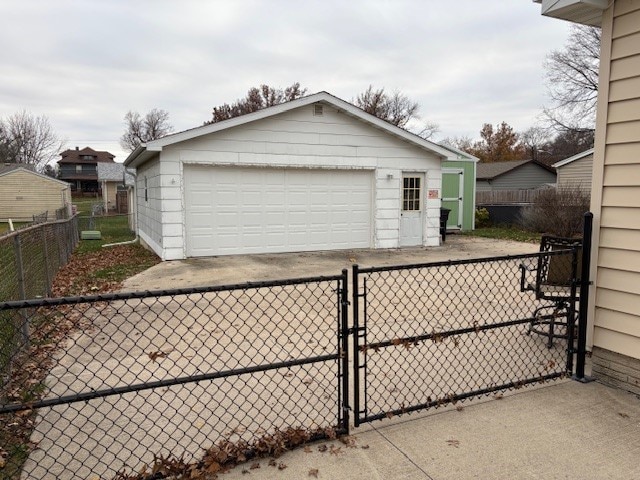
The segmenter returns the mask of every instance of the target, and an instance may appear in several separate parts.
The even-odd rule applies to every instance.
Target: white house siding
[[[591,318],[593,322],[594,374],[612,379],[640,393],[640,290],[640,0],[618,0],[603,16],[603,35],[601,79],[594,163],[594,183],[592,193],[592,208],[596,225],[601,229],[595,241],[594,265],[596,284],[592,298]],[[628,359],[636,359],[628,364]]]
[[[163,254],[162,227],[162,215],[160,193],[159,187],[161,178],[160,173],[160,161],[156,158],[139,167],[137,171],[136,182],[137,208],[137,218],[138,232],[141,239],[144,242],[156,253],[164,259]],[[145,180],[146,182],[146,199],[145,196]]]
[[[593,155],[588,155],[584,157],[557,168],[557,181],[558,187],[566,186],[569,187],[577,187],[586,192],[591,192],[593,164]]]
[[[439,219],[440,195],[440,159],[436,156],[344,113],[331,106],[324,105],[322,117],[314,115],[314,105],[308,105],[271,117],[164,147],[161,153],[160,179],[163,189],[162,210],[163,208],[162,227],[165,240],[161,257],[166,260],[184,258],[185,254],[182,180],[184,164],[205,164],[235,166],[262,166],[292,168],[360,169],[376,170],[374,193],[374,248],[394,248],[399,246],[401,180],[403,171],[427,173],[427,187],[438,191],[438,197],[426,201],[427,215],[425,230]],[[424,236],[424,245],[439,245],[438,228],[431,228]]]

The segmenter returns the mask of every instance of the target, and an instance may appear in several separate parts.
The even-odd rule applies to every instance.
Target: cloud
[[[523,2],[460,0],[453,2],[397,1],[228,1],[153,1],[97,0],[90,2],[60,0],[56,1],[4,2],[0,7],[3,24],[0,41],[5,47],[0,54],[4,74],[0,77],[0,116],[5,117],[22,108],[47,116],[60,135],[83,145],[95,144],[125,159],[117,142],[123,130],[123,115],[129,110],[144,112],[157,107],[169,111],[173,125],[179,130],[196,126],[209,119],[212,107],[242,97],[248,88],[263,83],[283,87],[298,81],[312,92],[325,90],[349,101],[369,85],[401,90],[421,104],[423,117],[441,125],[441,136],[460,135],[476,136],[483,122],[506,121],[521,130],[531,125],[545,100],[541,63],[551,49],[560,48],[566,37],[566,24],[539,16],[539,6]]]

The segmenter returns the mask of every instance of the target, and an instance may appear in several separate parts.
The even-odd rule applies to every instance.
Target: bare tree
[[[419,130],[417,129],[412,132],[422,138],[427,140],[431,139],[434,135],[440,131],[440,127],[437,123],[428,121],[421,125]]]
[[[546,129],[534,125],[520,134],[520,140],[522,145],[526,151],[528,157],[534,160],[539,160],[547,154],[547,145],[550,139]]]
[[[571,130],[582,131],[594,129],[598,87],[598,78],[600,54],[601,32],[599,27],[573,25],[567,43],[563,49],[554,51],[547,57],[545,63],[547,88],[553,105],[544,109],[544,114],[550,126],[560,132]]]
[[[269,107],[300,98],[306,94],[307,88],[301,88],[300,83],[296,82],[284,89],[271,87],[265,84],[258,87],[253,87],[249,89],[245,97],[237,100],[230,105],[226,103],[213,108],[212,115],[212,119],[204,124],[215,123],[257,111]]]
[[[440,143],[446,146],[449,146],[468,153],[471,153],[473,146],[473,139],[468,136],[454,136],[452,137],[448,137],[442,140]]]
[[[399,127],[404,128],[411,120],[418,119],[419,104],[400,92],[396,91],[390,95],[386,93],[384,88],[374,90],[373,86],[370,85],[365,91],[357,96],[353,102],[356,106],[368,113]]]
[[[124,118],[126,129],[120,140],[120,144],[123,148],[133,152],[141,143],[143,143],[160,138],[172,132],[173,128],[169,121],[169,113],[164,110],[154,108],[143,117],[137,112],[129,111]]]
[[[52,128],[46,116],[34,116],[24,110],[10,116],[0,124],[0,155],[5,162],[26,164],[32,166],[38,171],[42,171],[48,163],[57,157],[58,152],[62,150],[63,143]]]

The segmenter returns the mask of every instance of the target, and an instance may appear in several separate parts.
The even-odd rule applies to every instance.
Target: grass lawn
[[[88,230],[97,230],[101,232],[101,240],[81,240],[75,253],[82,254],[90,252],[95,252],[102,249],[102,245],[111,243],[115,243],[133,240],[136,235],[129,229],[128,222],[128,215],[117,215],[91,218],[83,215],[78,217],[79,231]]]
[[[540,243],[541,235],[540,233],[531,232],[514,226],[497,226],[495,227],[490,227],[478,228],[472,231],[462,232],[463,235],[474,236],[478,237],[517,241],[531,243]]]
[[[78,215],[90,215],[91,213],[92,206],[97,203],[102,203],[102,200],[100,198],[86,197],[74,197],[72,200],[72,204],[76,206]]]
[[[0,224],[0,237],[4,234],[9,232],[9,223],[7,222],[3,222],[1,223]],[[16,230],[27,224],[29,222],[13,222],[14,228]]]

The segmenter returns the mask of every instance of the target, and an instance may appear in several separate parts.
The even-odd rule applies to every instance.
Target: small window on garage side
[[[144,190],[145,202],[149,201],[148,200],[148,181],[147,177],[144,177]]]
[[[420,211],[421,186],[421,177],[403,177],[403,211]]]

